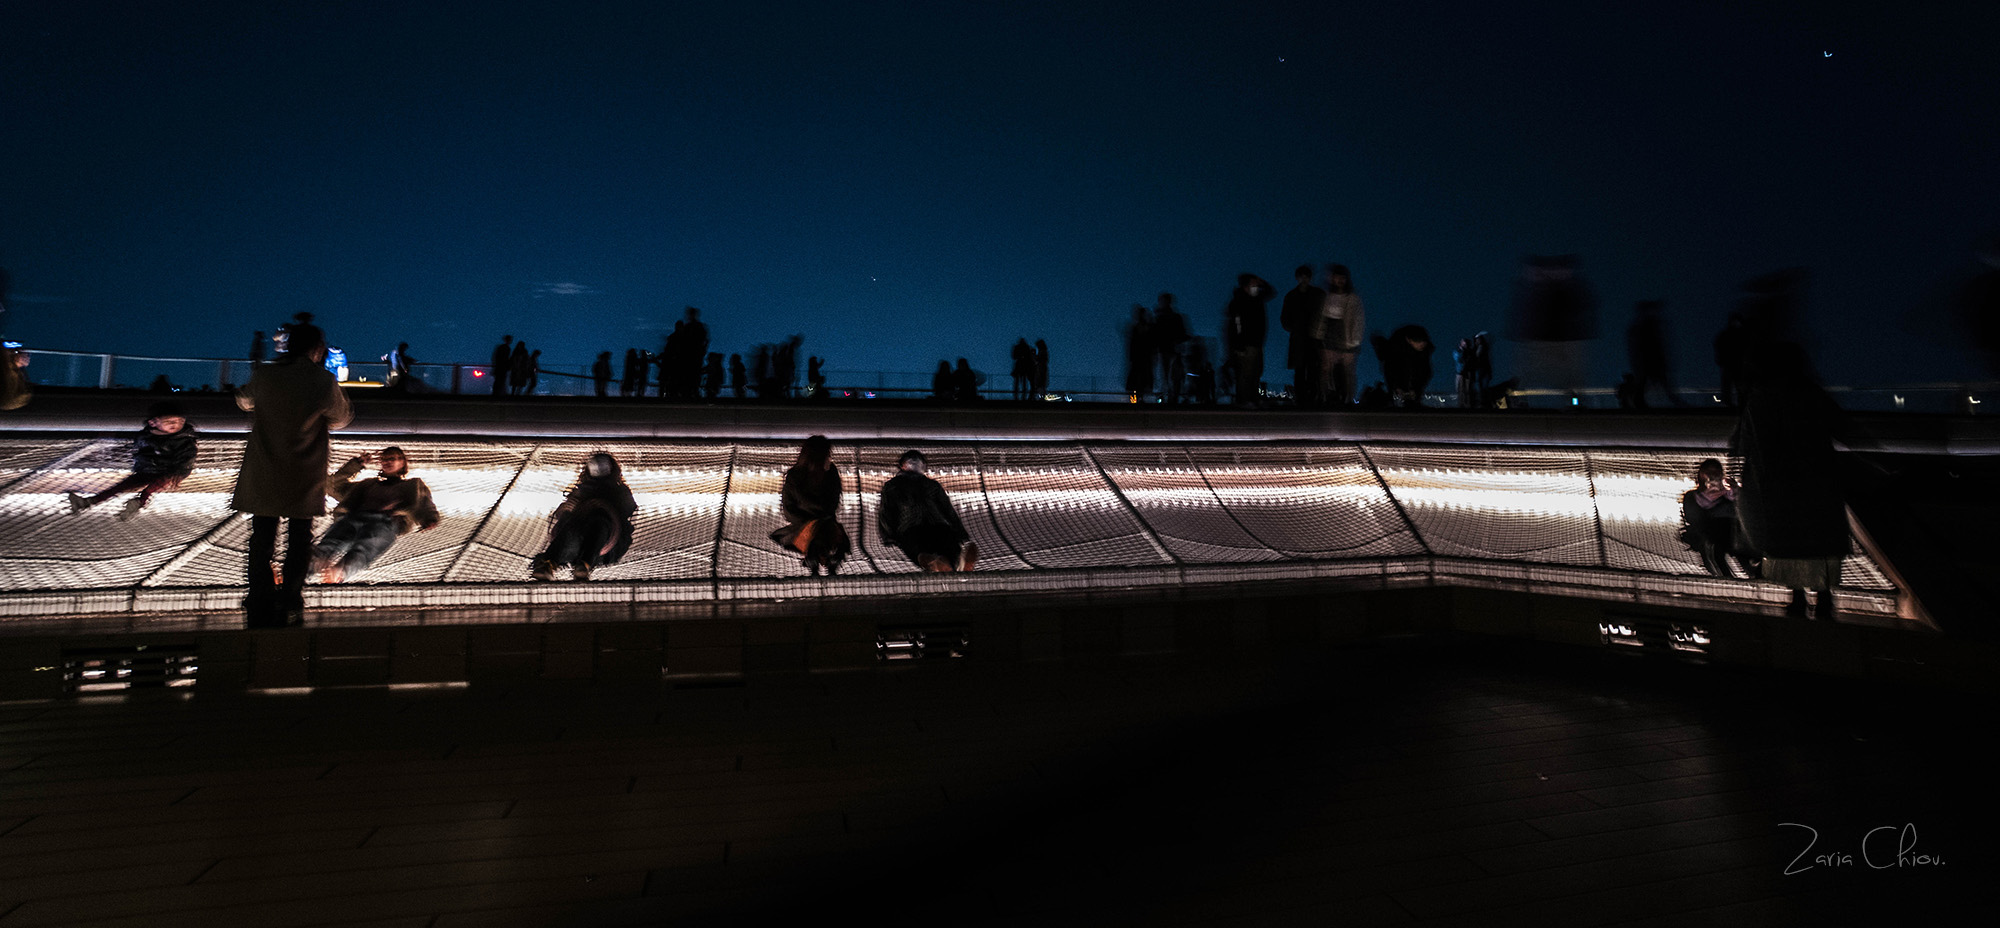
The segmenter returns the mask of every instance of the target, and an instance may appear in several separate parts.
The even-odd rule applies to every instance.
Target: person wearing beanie
[[[126,504],[117,516],[120,521],[130,520],[146,507],[155,493],[177,488],[192,471],[198,452],[195,430],[179,403],[162,400],[149,408],[146,420],[134,440],[132,472],[109,488],[87,497],[73,490],[67,494],[71,514],[76,514],[125,493],[137,490],[137,495]]]
[[[389,446],[374,454],[365,453],[348,461],[330,476],[325,493],[338,499],[337,518],[314,548],[314,569],[325,583],[340,583],[367,569],[402,534],[435,528],[441,518],[425,481],[408,476],[408,457],[400,447]],[[378,467],[378,476],[364,480],[353,479],[367,466]]]

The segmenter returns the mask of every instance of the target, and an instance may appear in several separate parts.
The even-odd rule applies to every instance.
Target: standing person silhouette
[[[248,384],[236,396],[237,405],[253,415],[230,508],[251,515],[246,567],[249,594],[244,602],[247,624],[254,629],[303,624],[303,588],[313,553],[313,518],[324,514],[330,443],[329,430],[344,427],[353,416],[345,393],[325,367],[326,339],[323,331],[312,324],[307,313],[298,322],[285,326],[285,350],[276,360],[256,367]],[[285,560],[278,576],[274,576],[273,562],[279,519],[287,519]]]
[[[511,377],[513,350],[513,335],[504,335],[501,342],[494,348],[491,354],[488,373],[491,381],[491,391],[493,396],[504,396],[508,394]]]
[[[1035,360],[1034,350],[1024,337],[1017,340],[1010,352],[1013,399],[1019,401],[1028,399],[1031,394]]]
[[[1225,309],[1224,334],[1229,366],[1234,370],[1233,403],[1238,406],[1260,406],[1267,325],[1266,305],[1273,295],[1272,286],[1254,273],[1239,274],[1237,284]]]

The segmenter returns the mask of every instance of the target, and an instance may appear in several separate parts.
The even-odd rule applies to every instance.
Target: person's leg
[[[106,490],[87,497],[75,492],[68,492],[67,497],[71,512],[75,513],[91,507],[129,491],[143,487],[157,478],[141,474],[133,473],[126,476]]]
[[[246,556],[246,578],[249,592],[246,607],[250,613],[250,625],[258,625],[262,617],[260,613],[275,606],[274,559],[278,518],[270,516],[252,516]]]
[[[314,547],[314,555],[322,568],[332,565],[342,560],[354,546],[360,534],[356,516],[348,515],[337,518],[326,530],[319,541]]]
[[[310,571],[313,551],[313,519],[309,517],[289,518],[287,526],[287,547],[283,564],[283,592],[287,606],[300,611],[303,609],[302,590]]]
[[[354,539],[345,555],[339,560],[344,577],[351,577],[369,568],[394,542],[398,535],[396,518],[375,516],[356,520]]]

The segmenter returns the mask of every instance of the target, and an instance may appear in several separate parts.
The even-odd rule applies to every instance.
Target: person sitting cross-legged
[[[365,453],[346,462],[327,481],[327,495],[337,497],[336,519],[314,548],[314,567],[324,583],[339,583],[365,570],[404,533],[434,529],[440,518],[428,487],[422,479],[408,477],[408,460],[401,448],[390,446],[377,453]],[[377,466],[378,476],[363,480],[353,479],[367,466]]]

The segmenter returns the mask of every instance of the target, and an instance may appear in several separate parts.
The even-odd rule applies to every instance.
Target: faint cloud
[[[533,289],[534,298],[539,299],[547,297],[563,297],[600,294],[600,290],[587,283],[567,282],[553,282],[536,284]]]

